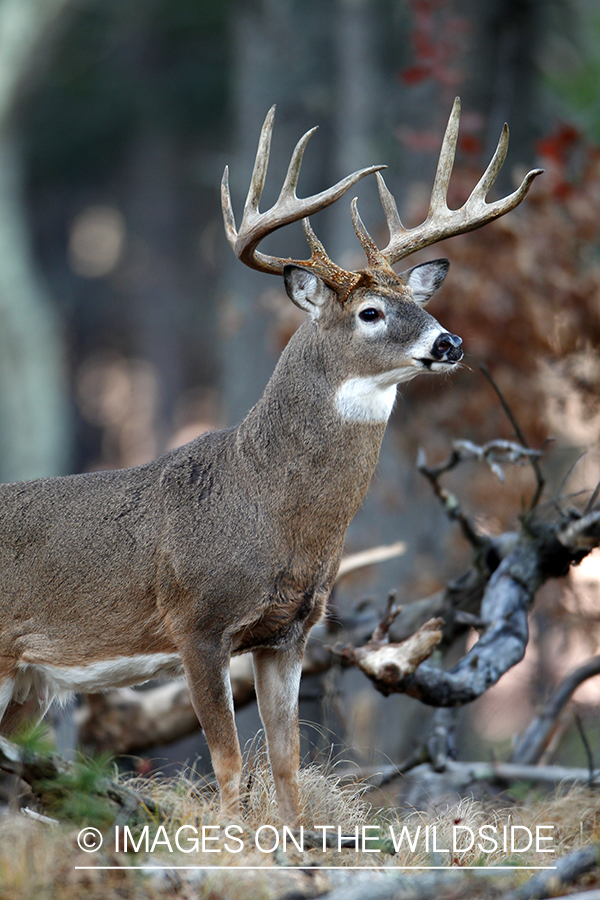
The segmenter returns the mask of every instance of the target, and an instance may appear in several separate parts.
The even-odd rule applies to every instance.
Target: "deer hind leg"
[[[209,746],[213,768],[220,789],[221,813],[225,816],[238,816],[240,812],[240,787],[242,760],[234,717],[233,701],[229,673],[229,653],[224,648],[202,645],[193,640],[179,642],[179,649],[190,691],[192,704],[203,730]]]
[[[279,651],[260,649],[253,652],[256,691],[260,715],[265,729],[269,759],[271,765],[282,823],[295,828],[299,822],[298,779],[299,757],[298,699],[304,644],[299,644],[289,650]]]

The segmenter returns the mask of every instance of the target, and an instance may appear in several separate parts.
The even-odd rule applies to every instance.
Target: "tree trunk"
[[[68,444],[63,341],[56,312],[48,298],[34,263],[24,204],[23,176],[19,142],[12,115],[17,92],[26,73],[32,64],[32,57],[49,22],[65,4],[65,0],[4,0],[0,5],[0,430],[0,481],[11,481],[64,472],[67,466]]]

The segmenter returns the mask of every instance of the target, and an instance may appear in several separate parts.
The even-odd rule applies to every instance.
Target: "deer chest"
[[[277,590],[259,616],[234,636],[233,652],[244,652],[259,648],[285,649],[294,645],[306,635],[322,615],[329,595],[330,587],[321,586],[315,589],[308,587],[303,590]]]

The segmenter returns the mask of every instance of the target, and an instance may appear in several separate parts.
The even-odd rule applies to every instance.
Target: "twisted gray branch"
[[[445,671],[424,663],[413,673],[393,682],[387,677],[384,683],[372,677],[372,668],[352,653],[352,648],[344,647],[344,659],[357,665],[370,676],[379,690],[386,695],[393,692],[410,694],[428,705],[441,707],[461,705],[473,701],[499,680],[502,675],[522,659],[529,637],[527,616],[539,587],[548,579],[565,575],[572,564],[579,561],[594,547],[600,543],[600,510],[577,519],[563,518],[549,526],[532,517],[523,526],[515,547],[500,564],[489,580],[481,605],[481,619],[488,624],[478,642],[452,669]]]

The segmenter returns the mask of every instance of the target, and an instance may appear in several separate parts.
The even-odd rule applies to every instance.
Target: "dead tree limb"
[[[487,627],[477,643],[451,670],[444,671],[424,663],[412,674],[392,680],[387,672],[385,679],[378,677],[375,669],[363,655],[359,665],[384,695],[394,692],[408,694],[431,706],[457,706],[473,701],[499,680],[504,673],[522,659],[528,640],[528,615],[537,590],[549,578],[564,576],[572,564],[578,562],[594,547],[600,545],[600,510],[578,518],[562,517],[555,523],[547,524],[531,516],[524,522],[516,545],[491,576],[483,597],[480,614]],[[352,648],[345,647],[337,651],[349,662],[359,664],[353,659]]]
[[[390,643],[387,638],[374,638],[362,647],[347,646],[330,648],[332,653],[346,662],[360,668],[378,687],[389,684],[392,691],[394,685],[411,675],[423,661],[431,655],[442,639],[441,620],[433,619],[424,624],[415,634],[400,643]]]
[[[511,756],[511,763],[532,764],[538,761],[546,749],[556,730],[560,714],[571,698],[576,689],[585,681],[600,674],[600,654],[579,667],[563,679],[557,688],[547,701],[540,713],[534,718],[526,730],[520,737]]]
[[[494,439],[482,445],[478,445],[471,441],[462,439],[452,441],[452,450],[448,459],[443,463],[435,467],[424,466],[426,476],[436,480],[443,474],[451,470],[466,460],[485,461],[500,481],[504,482],[504,473],[501,465],[512,464],[520,465],[540,457],[543,451],[532,449],[512,441],[501,439]],[[423,460],[423,455],[421,450],[419,459]]]
[[[450,786],[457,791],[461,791],[475,783],[484,782],[502,787],[508,786],[513,783],[526,781],[548,786],[584,784],[597,786],[600,782],[600,769],[590,773],[589,769],[550,765],[531,765],[482,761],[476,762],[463,762],[447,759],[443,770]],[[410,770],[410,778],[418,781],[433,770],[429,763]]]
[[[439,476],[454,467],[465,458],[453,444],[453,451],[448,461],[440,466],[433,468],[428,466],[426,460],[424,452],[420,448],[417,459],[417,468],[429,481],[435,494],[441,502],[445,512],[448,517],[459,524],[465,538],[473,547],[477,551],[485,550],[489,539],[477,531],[470,519],[463,511],[458,499],[439,483]]]
[[[322,900],[361,900],[365,896],[369,896],[370,900],[425,900],[434,896],[442,900],[460,900],[460,898],[489,896],[504,900],[540,900],[555,895],[558,889],[571,885],[584,875],[598,869],[600,862],[600,844],[595,843],[555,860],[553,868],[534,875],[517,888],[506,890],[506,881],[514,883],[514,877],[505,875],[490,866],[469,871],[456,867],[418,875],[385,873],[382,877],[375,869],[373,874],[354,876],[352,880],[345,878],[330,892],[322,896]]]
[[[401,613],[391,626],[389,633],[391,641],[400,642],[416,632],[430,618],[441,618],[443,622],[443,642],[446,646],[452,643],[458,635],[464,633],[471,626],[479,628],[485,625],[480,615],[481,603],[490,578],[499,565],[516,547],[519,535],[514,532],[507,532],[496,537],[490,538],[484,553],[478,555],[474,565],[461,576],[451,582],[444,588],[429,597],[404,605]]]
[[[336,579],[336,583],[348,575],[356,571],[397,557],[403,555],[406,551],[406,543],[401,540],[390,545],[385,545],[376,547],[363,551],[347,555],[342,558]]]
[[[600,786],[600,769],[590,773],[589,768],[552,765],[532,765],[486,761],[462,762],[446,758],[442,765],[436,767],[428,758],[430,749],[423,745],[407,760],[396,765],[390,764],[385,766],[342,769],[337,772],[343,784],[360,782],[370,791],[400,779],[424,786],[424,793],[436,796],[435,784],[441,779],[445,790],[461,794],[480,783],[504,789],[516,783],[527,782],[547,788],[556,788],[561,785],[566,786],[583,785],[596,788]]]
[[[509,420],[521,445],[526,450],[530,450],[529,445],[521,428],[513,412],[498,385],[485,364],[480,364],[480,368],[483,374],[488,381],[495,392],[507,417]],[[542,473],[539,463],[539,455],[532,454],[530,458],[530,461],[536,480],[537,487],[530,505],[530,512],[536,507],[542,495],[545,484],[545,480]]]
[[[558,889],[573,884],[583,875],[598,869],[600,862],[600,844],[596,842],[556,860],[554,869],[538,873],[531,878],[524,884],[504,895],[501,900],[539,900],[556,895]]]

